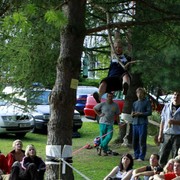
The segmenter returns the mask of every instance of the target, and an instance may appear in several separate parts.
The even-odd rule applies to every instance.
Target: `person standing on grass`
[[[22,150],[23,146],[23,144],[21,140],[18,139],[14,141],[12,145],[13,149],[12,151],[7,154],[6,158],[8,167],[8,171],[6,172],[10,173],[11,172],[11,168],[14,162],[17,161],[21,162],[24,156],[25,156],[25,152],[26,151]]]
[[[133,103],[132,111],[132,115],[133,121],[132,119],[133,133],[133,143],[134,155],[134,159],[138,160],[139,161],[144,161],[147,149],[147,135],[148,119],[148,115],[149,117],[152,113],[151,103],[150,103],[149,99],[146,98],[146,94],[145,89],[140,87],[136,90],[136,94],[138,98],[138,100]]]
[[[101,155],[101,150],[103,150],[103,155],[106,156],[108,155],[107,150],[108,152],[108,144],[112,138],[113,134],[113,127],[115,117],[118,123],[119,121],[119,116],[120,112],[119,107],[113,100],[113,93],[107,93],[107,98],[106,102],[102,102],[98,104],[93,108],[95,112],[100,118],[99,122],[100,132],[100,144],[98,148],[97,146],[98,155]]]
[[[160,156],[160,162],[161,166],[165,166],[165,165],[167,162],[171,151],[172,153],[172,158],[174,158],[176,157],[178,153],[178,149],[180,148],[180,93],[179,91],[175,91],[177,92],[174,92],[173,97],[171,102],[166,104],[165,105],[162,111],[161,116],[161,120],[160,127],[159,131],[158,142],[161,143],[159,152]]]

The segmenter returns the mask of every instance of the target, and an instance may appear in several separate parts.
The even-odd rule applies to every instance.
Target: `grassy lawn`
[[[115,156],[98,156],[95,148],[89,149],[82,148],[87,144],[93,145],[93,141],[95,137],[99,135],[99,125],[95,122],[84,122],[82,127],[79,131],[81,135],[81,138],[73,138],[73,167],[75,168],[87,177],[92,180],[102,180],[109,172],[113,167],[119,164],[120,157],[125,153],[129,153],[133,154],[133,150],[130,148],[123,147],[118,144],[115,144],[114,141],[117,137],[118,133],[118,125],[114,125],[114,133],[113,138],[110,143],[110,148],[114,151],[118,152],[121,155]],[[27,144],[34,144],[37,149],[37,154],[45,160],[45,149],[46,145],[47,137],[46,135],[40,134],[29,133],[22,139],[24,146],[24,150]],[[146,160],[143,162],[134,162],[134,168],[149,164],[148,163],[148,159],[151,153],[158,153],[158,148],[153,141],[153,137],[148,136],[148,144]],[[14,136],[6,136],[2,135],[4,136],[0,136],[0,150],[6,155],[12,148],[12,142],[17,138]],[[84,178],[74,171],[75,179],[80,180]]]

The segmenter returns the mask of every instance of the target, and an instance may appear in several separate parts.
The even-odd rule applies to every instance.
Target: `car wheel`
[[[17,133],[15,134],[18,139],[22,138],[27,134],[25,133]]]

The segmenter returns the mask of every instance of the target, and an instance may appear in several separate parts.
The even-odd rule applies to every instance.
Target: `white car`
[[[19,138],[21,138],[25,136],[26,134],[34,129],[35,122],[32,116],[19,107],[16,106],[6,101],[2,100],[0,100],[0,134],[14,134]]]

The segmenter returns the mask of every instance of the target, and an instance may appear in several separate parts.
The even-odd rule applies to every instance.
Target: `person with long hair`
[[[119,165],[114,167],[110,173],[103,179],[105,180],[130,180],[132,175],[134,162],[133,159],[132,155],[130,154],[125,154],[121,157]]]
[[[12,144],[13,150],[7,154],[6,158],[7,162],[7,167],[8,165],[7,170],[8,175],[11,171],[11,168],[14,162],[19,161],[17,162],[21,162],[24,156],[25,156],[25,151],[21,148],[23,148],[23,144],[21,140],[19,139],[18,139],[14,141],[13,142]]]
[[[14,163],[12,167],[12,169],[9,180],[42,180],[44,179],[44,175],[46,168],[44,161],[38,156],[36,154],[36,150],[34,145],[29,145],[26,147],[25,156],[20,164],[19,162],[17,162]]]

